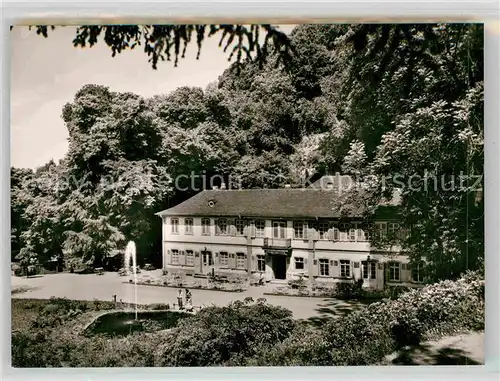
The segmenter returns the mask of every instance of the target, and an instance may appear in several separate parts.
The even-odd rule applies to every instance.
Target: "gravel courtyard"
[[[86,300],[112,300],[112,296],[115,295],[124,302],[134,302],[134,288],[132,284],[126,284],[127,278],[119,276],[115,273],[106,273],[100,276],[92,274],[84,275],[64,273],[27,278],[11,276],[11,289],[26,289],[27,291],[13,293],[12,298],[29,298],[46,299],[52,297],[65,297],[69,299]],[[269,303],[282,306],[292,311],[295,319],[307,319],[313,324],[319,324],[326,319],[341,316],[357,308],[362,307],[362,303],[351,301],[343,301],[334,299],[278,296],[264,295],[265,292],[269,292],[273,286],[267,285],[259,287],[251,287],[243,292],[226,292],[206,290],[192,290],[193,305],[198,306],[216,305],[221,306],[236,300],[242,300],[246,297],[259,298],[266,298]],[[178,289],[174,288],[138,285],[138,304],[164,303],[176,303]]]

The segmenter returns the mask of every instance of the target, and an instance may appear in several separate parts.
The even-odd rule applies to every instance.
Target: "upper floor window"
[[[219,255],[219,264],[222,266],[228,266],[229,262],[229,256],[228,252],[220,252]]]
[[[378,238],[382,238],[386,236],[387,232],[387,223],[383,222],[380,222],[375,224],[375,232]]]
[[[263,220],[257,220],[255,221],[256,237],[264,237],[265,223],[265,221]]]
[[[273,221],[273,238],[284,239],[286,238],[286,222],[284,221]]]
[[[322,258],[324,259],[319,259],[319,275],[322,276],[328,276],[330,275],[329,268],[329,261],[330,260]]]
[[[356,241],[357,233],[356,229],[356,225],[354,224],[352,224],[349,230],[348,239],[350,241]]]
[[[237,253],[236,254],[236,267],[242,269],[240,268],[245,268],[245,266],[246,254],[241,252]]]
[[[388,223],[387,225],[389,234],[392,236],[394,236],[399,233],[400,226],[399,223]]]
[[[171,218],[171,233],[174,234],[179,234],[179,219],[177,218]]]
[[[228,224],[227,219],[223,218],[221,218],[216,221],[216,235],[227,235],[228,233]]]
[[[185,218],[185,222],[184,220],[185,226],[185,234],[190,234],[192,235],[194,231],[193,230],[193,224],[194,226],[193,219],[191,218]]]
[[[340,239],[340,231],[338,227],[336,226],[335,225],[332,229],[332,240],[335,241],[339,241]]]
[[[305,231],[305,223],[302,221],[294,221],[293,224],[294,234],[294,238],[297,239],[304,239],[305,235],[304,233]]]
[[[327,222],[320,222],[317,226],[319,235],[319,239],[326,239],[328,238],[327,235],[329,228],[329,223]]]
[[[242,236],[244,235],[245,221],[241,219],[236,219],[235,221],[236,235]]]
[[[202,218],[201,222],[202,226],[202,235],[211,235],[211,230],[210,232],[211,226],[211,222],[210,218]]]
[[[359,241],[363,241],[365,240],[362,228],[362,224],[360,223],[356,223],[356,240]]]
[[[339,233],[339,240],[340,240],[344,241],[348,239],[350,224],[348,223],[340,223],[339,225],[338,223]]]
[[[369,241],[371,237],[371,232],[373,231],[374,225],[371,223],[364,223],[363,226],[364,239],[365,241]]]
[[[400,263],[398,262],[392,262],[390,263],[389,264],[389,280],[392,281],[400,281]]]
[[[348,260],[340,260],[340,276],[343,277],[350,277],[350,261]]]
[[[348,223],[341,223],[338,225],[341,232],[347,232],[349,230],[350,226],[350,224]]]

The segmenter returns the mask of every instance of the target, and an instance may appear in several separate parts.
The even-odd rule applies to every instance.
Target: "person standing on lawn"
[[[187,311],[192,311],[193,308],[192,303],[192,296],[190,290],[186,288],[185,290],[186,300],[186,304],[185,306]]]
[[[183,290],[181,289],[179,289],[177,298],[179,309],[183,309],[183,297],[184,299]]]

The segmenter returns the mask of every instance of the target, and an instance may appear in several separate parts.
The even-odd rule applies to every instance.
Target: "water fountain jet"
[[[136,321],[138,316],[137,305],[137,271],[136,250],[136,246],[133,241],[129,241],[126,247],[125,253],[124,264],[127,276],[130,276],[130,262],[132,262],[132,271],[134,282],[134,295],[135,307],[134,305],[135,311],[135,319]]]

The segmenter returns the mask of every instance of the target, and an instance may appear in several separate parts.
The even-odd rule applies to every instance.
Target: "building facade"
[[[214,273],[224,275],[238,274],[253,277],[261,277],[266,281],[283,281],[301,278],[327,283],[336,282],[351,282],[357,279],[363,279],[363,287],[380,290],[387,285],[412,285],[421,281],[418,268],[410,269],[408,257],[400,253],[399,248],[393,247],[388,251],[376,250],[371,243],[370,235],[401,234],[398,222],[390,217],[393,206],[388,206],[371,221],[366,221],[360,216],[338,217],[331,208],[336,196],[331,190],[301,189],[286,189],[216,190],[205,190],[177,206],[158,213],[163,222],[163,273],[178,273],[197,276],[204,276]]]

